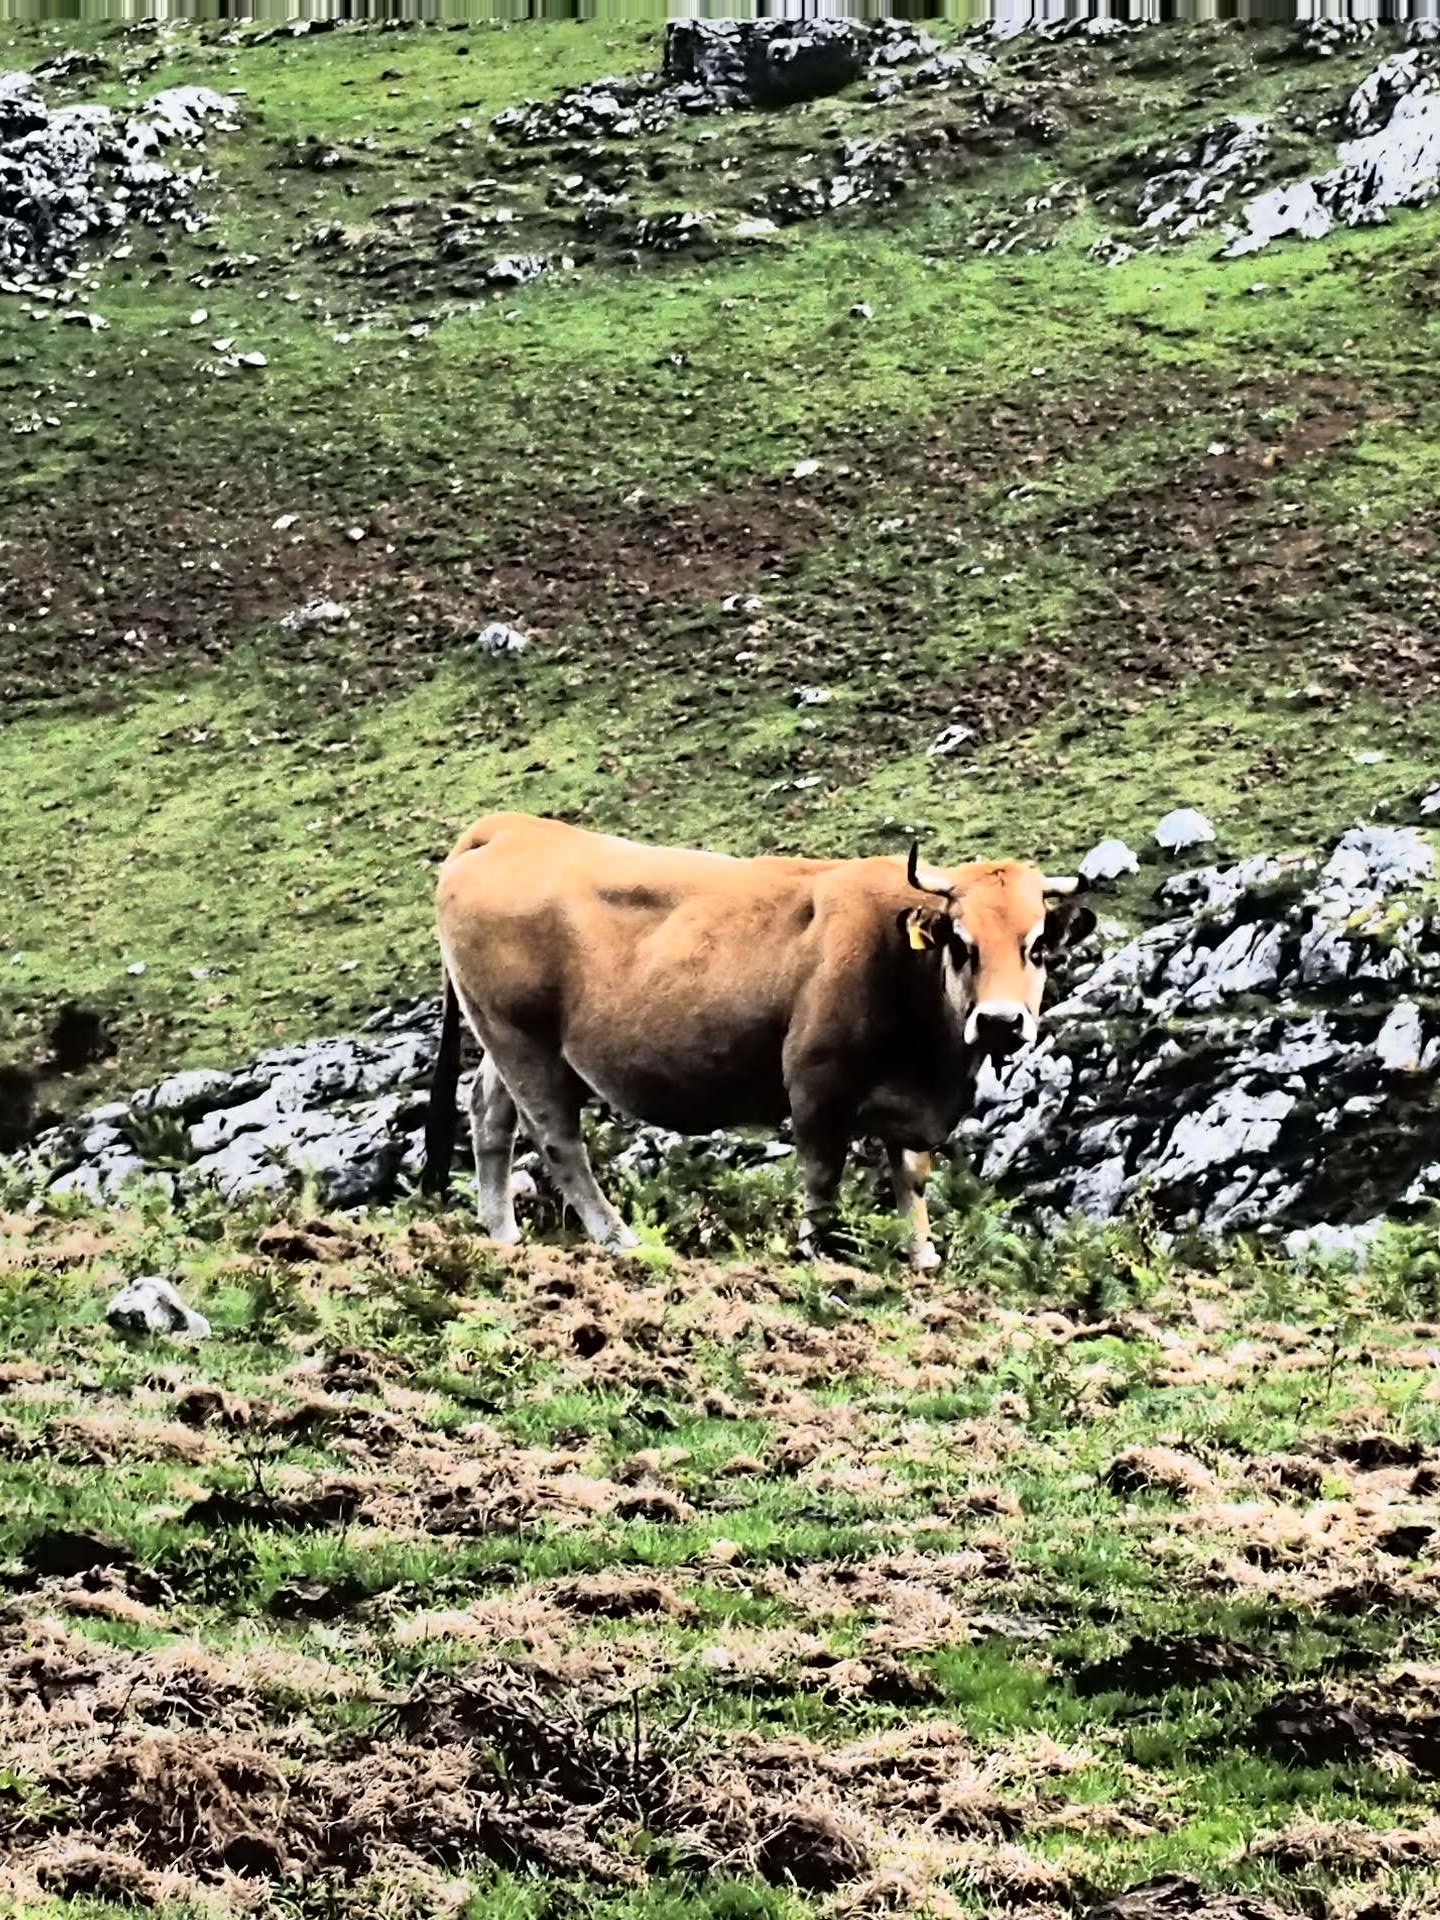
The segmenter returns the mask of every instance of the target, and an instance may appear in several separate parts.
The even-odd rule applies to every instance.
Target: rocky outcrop
[[[1143,1198],[1167,1225],[1294,1234],[1317,1223],[1348,1224],[1439,1197],[1440,913],[1433,843],[1417,828],[1354,827],[1327,858],[1260,857],[1177,872],[1158,889],[1164,919],[1135,935],[1111,924],[1107,941],[1073,964],[1040,1042],[999,1077],[983,1071],[976,1106],[955,1139],[988,1179],[1048,1219],[1076,1210],[1105,1219]],[[51,1190],[111,1199],[136,1175],[154,1173],[183,1189],[210,1186],[230,1202],[312,1181],[334,1206],[386,1198],[418,1177],[428,1081],[438,1036],[437,1002],[379,1013],[361,1034],[272,1050],[237,1072],[191,1069],[41,1138],[27,1157],[35,1178]],[[785,1143],[717,1135],[693,1148],[730,1165],[766,1166],[789,1153]],[[677,1139],[650,1128],[629,1128],[617,1162],[637,1174],[658,1173]],[[1092,867],[1125,875],[1135,856],[1109,842]]]
[[[1092,247],[1092,257],[1114,265],[1140,252],[1181,244],[1210,228],[1222,238],[1225,258],[1258,252],[1280,237],[1319,238],[1339,227],[1384,223],[1392,209],[1423,204],[1440,192],[1440,51],[1429,37],[1411,32],[1408,47],[1383,57],[1348,98],[1336,166],[1309,178],[1286,178],[1285,146],[1298,131],[1255,115],[1233,115],[1216,121],[1178,146],[1134,150],[1096,183],[1104,194],[1117,182],[1128,200],[1128,181],[1140,178],[1131,233],[1105,235]],[[1354,23],[1312,22],[1299,43],[1302,51],[1325,56],[1347,43],[1341,31]]]
[[[1346,124],[1355,137],[1338,144],[1336,167],[1309,179],[1283,183],[1247,202],[1241,211],[1243,225],[1223,250],[1228,257],[1254,253],[1281,236],[1322,237],[1337,227],[1383,224],[1392,209],[1423,204],[1440,192],[1440,72],[1433,49],[1419,46],[1386,57],[1354,92],[1347,107]]]
[[[660,74],[607,77],[567,91],[550,102],[531,102],[501,112],[493,121],[494,130],[516,145],[529,146],[598,139],[630,139],[664,130],[680,116],[740,109],[773,109],[832,94],[864,76],[871,80],[871,99],[883,99],[914,86],[939,87],[959,78],[980,78],[989,65],[982,57],[960,54],[940,55],[930,35],[900,22],[783,18],[753,21],[688,19],[667,25]]]
[[[1255,859],[1176,875],[1160,891],[1173,916],[1114,950],[1053,1009],[1043,1041],[1001,1080],[983,1079],[979,1110],[960,1128],[983,1174],[1054,1215],[1076,1210],[1105,1219],[1143,1196],[1169,1224],[1218,1231],[1362,1218],[1440,1189],[1440,1140],[1435,1133],[1440,1024],[1428,1009],[1440,979],[1440,916],[1427,890],[1435,870],[1434,848],[1417,829],[1361,828],[1344,835],[1326,865],[1298,858]]]
[[[0,287],[12,292],[24,285],[45,285],[74,270],[94,237],[137,222],[153,225],[177,221],[192,230],[202,222],[194,200],[199,169],[169,165],[166,155],[176,148],[196,150],[211,127],[228,128],[235,124],[235,102],[205,86],[180,86],[156,94],[132,115],[120,116],[101,105],[47,106],[33,75],[13,71],[0,75],[0,277]]]

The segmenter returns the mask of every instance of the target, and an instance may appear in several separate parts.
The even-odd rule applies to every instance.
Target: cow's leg
[[[512,1183],[512,1158],[519,1117],[517,1107],[493,1060],[486,1053],[475,1076],[471,1098],[472,1137],[477,1179],[478,1211],[487,1237],[500,1243],[515,1244],[521,1238],[514,1211]]]
[[[929,1271],[940,1266],[941,1260],[931,1238],[925,1188],[931,1172],[932,1163],[930,1154],[910,1151],[887,1142],[887,1154],[899,1215],[910,1231],[910,1262],[915,1271]]]
[[[827,1104],[792,1098],[792,1119],[804,1195],[804,1210],[800,1233],[800,1249],[805,1258],[813,1258],[825,1251],[832,1239],[835,1201],[849,1148],[851,1132],[849,1114]]]
[[[624,1250],[639,1243],[605,1196],[594,1177],[579,1129],[584,1087],[563,1060],[521,1035],[492,1035],[489,1049],[562,1197],[575,1212],[588,1236],[602,1245]]]

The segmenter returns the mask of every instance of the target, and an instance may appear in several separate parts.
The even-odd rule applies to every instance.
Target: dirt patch
[[[822,1809],[795,1808],[782,1813],[756,1849],[755,1866],[765,1880],[809,1893],[832,1893],[867,1870],[871,1862],[862,1843],[839,1817]]]
[[[1210,1891],[1188,1875],[1164,1874],[1100,1904],[1083,1909],[1085,1920],[1291,1920],[1291,1916],[1272,1902],[1254,1895]]]
[[[168,1886],[165,1877],[151,1870],[128,1853],[92,1845],[61,1843],[32,1851],[18,1863],[44,1894],[70,1899],[88,1898],[121,1906],[157,1907],[180,1890],[172,1881]]]
[[[1379,1828],[1356,1820],[1326,1821],[1306,1818],[1298,1820],[1278,1832],[1258,1836],[1247,1849],[1247,1856],[1273,1862],[1283,1873],[1299,1873],[1318,1866],[1350,1875],[1358,1868],[1424,1867],[1440,1863],[1440,1822],[1430,1820],[1414,1828]]]
[[[274,1222],[263,1229],[256,1241],[256,1251],[260,1256],[293,1264],[311,1263],[328,1264],[354,1255],[364,1248],[365,1242],[349,1230],[321,1219],[311,1219],[298,1227],[286,1222]]]
[[[124,1571],[134,1566],[133,1556],[127,1547],[112,1536],[61,1528],[43,1530],[32,1536],[22,1549],[21,1560],[28,1573],[38,1578],[65,1577],[99,1571]]]
[[[617,1572],[582,1577],[558,1584],[552,1591],[552,1597],[562,1606],[583,1618],[626,1619],[649,1616],[678,1620],[693,1618],[694,1606],[664,1582],[646,1575]]]
[[[177,1461],[196,1466],[211,1460],[223,1449],[212,1436],[180,1421],[168,1422],[146,1421],[126,1413],[60,1416],[45,1423],[44,1442],[53,1457],[75,1464],[109,1465],[122,1460]]]
[[[216,1488],[191,1504],[184,1516],[186,1524],[200,1525],[212,1531],[229,1531],[246,1525],[265,1530],[305,1531],[343,1526],[357,1515],[368,1490],[363,1482],[335,1482],[307,1495],[288,1496],[261,1492],[248,1493]]]
[[[1157,1639],[1137,1638],[1117,1655],[1079,1667],[1071,1676],[1071,1685],[1082,1698],[1115,1691],[1139,1698],[1152,1698],[1176,1686],[1192,1689],[1227,1680],[1239,1680],[1271,1670],[1274,1663],[1248,1649],[1213,1633]]]
[[[1216,1483],[1212,1472],[1191,1455],[1180,1450],[1166,1447],[1142,1447],[1130,1449],[1116,1457],[1105,1471],[1104,1483],[1111,1493],[1124,1497],[1140,1493],[1162,1493],[1178,1500],[1197,1499],[1213,1493]]]
[[[1285,1694],[1268,1704],[1251,1720],[1245,1736],[1249,1745],[1293,1765],[1315,1767],[1369,1760],[1388,1754],[1402,1756],[1414,1770],[1430,1776],[1440,1772],[1440,1714],[1423,1713],[1411,1715],[1356,1699],[1342,1699],[1317,1688]]]
[[[1342,1435],[1314,1442],[1314,1450],[1319,1458],[1338,1458],[1366,1473],[1389,1468],[1402,1467],[1417,1468],[1423,1463],[1426,1450],[1420,1442],[1380,1432],[1367,1432],[1354,1435]]]

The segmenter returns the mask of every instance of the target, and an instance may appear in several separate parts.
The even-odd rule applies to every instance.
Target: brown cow
[[[647,847],[546,819],[501,813],[465,831],[443,867],[437,887],[438,931],[445,971],[444,1023],[426,1137],[425,1191],[445,1191],[454,1149],[461,1010],[485,1050],[471,1102],[480,1216],[492,1239],[518,1240],[511,1188],[512,1144],[522,1121],[589,1236],[607,1245],[636,1243],[596,1183],[580,1135],[580,1108],[592,1094],[629,1116],[684,1133],[791,1120],[805,1193],[804,1248],[821,1243],[852,1138],[875,1135],[884,1143],[917,1268],[937,1264],[924,1201],[930,1150],[947,1138],[969,1102],[980,1060],[1001,1057],[1035,1039],[1049,952],[1088,933],[1095,916],[1059,898],[1079,888],[1016,862],[979,862],[943,873],[892,857],[860,859],[735,858],[699,851]]]

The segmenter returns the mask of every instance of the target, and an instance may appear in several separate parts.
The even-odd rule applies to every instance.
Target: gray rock
[[[1082,878],[1091,883],[1115,880],[1126,874],[1138,872],[1138,858],[1122,839],[1112,838],[1103,840],[1091,848],[1080,863],[1079,872]]]
[[[1323,16],[1298,23],[1295,29],[1295,44],[1298,52],[1310,58],[1329,58],[1344,50],[1361,44],[1373,37],[1376,28],[1373,20]]]
[[[1187,851],[1192,847],[1214,841],[1216,837],[1214,828],[1205,816],[1193,808],[1179,808],[1167,813],[1155,827],[1154,836],[1157,845],[1168,854]]]
[[[1256,1095],[1241,1087],[1227,1088],[1199,1113],[1185,1115],[1178,1121],[1157,1164],[1149,1170],[1149,1177],[1158,1187],[1187,1183],[1216,1167],[1232,1165],[1242,1159],[1262,1159],[1275,1144],[1282,1123],[1295,1106],[1295,1096],[1278,1090]]]
[[[851,22],[832,19],[780,19],[755,21],[690,19],[671,22],[666,29],[662,70],[665,81],[690,84],[739,104],[778,106],[835,92],[858,78],[863,65],[862,36]]]
[[[952,723],[944,728],[926,750],[928,757],[949,757],[959,752],[975,739],[974,729],[958,723]]]
[[[1173,241],[1184,241],[1215,221],[1236,190],[1251,183],[1268,158],[1272,131],[1267,122],[1256,116],[1231,116],[1205,129],[1183,147],[1156,155],[1161,169],[1147,179],[1136,208],[1141,231]]]
[[[255,1135],[244,1136],[225,1147],[195,1160],[186,1171],[192,1184],[211,1184],[225,1201],[234,1201],[259,1194],[277,1194],[285,1190],[287,1178],[284,1168],[275,1161],[267,1159]]]
[[[1367,892],[1379,896],[1422,883],[1435,873],[1434,845],[1416,828],[1404,827],[1357,826],[1345,832],[1322,872],[1322,880],[1353,895]]]
[[[1202,1012],[1220,1005],[1224,1000],[1245,994],[1267,991],[1278,984],[1285,930],[1279,926],[1250,923],[1239,925],[1205,956],[1204,964],[1189,981],[1181,997],[1182,1003]]]
[[[176,221],[192,230],[202,222],[194,197],[200,169],[173,167],[163,158],[169,147],[197,147],[210,128],[235,125],[234,103],[205,87],[183,87],[160,92],[121,124],[107,107],[89,104],[49,109],[29,74],[0,74],[0,271],[24,284],[74,273],[93,238],[137,220],[153,225]]]
[[[187,1306],[171,1283],[156,1274],[137,1278],[112,1299],[107,1310],[107,1318],[113,1327],[129,1333],[182,1334],[194,1339],[209,1337],[211,1328],[207,1318]]]
[[[1405,1000],[1395,1006],[1384,1023],[1373,1044],[1374,1053],[1383,1069],[1389,1074],[1410,1074],[1419,1070],[1423,1046],[1423,1032],[1420,1010],[1413,1001]]]
[[[103,1145],[93,1158],[84,1160],[52,1182],[50,1191],[61,1194],[72,1193],[100,1202],[115,1200],[131,1183],[155,1176],[155,1171],[126,1143]]]
[[[1295,1262],[1328,1264],[1340,1262],[1363,1267],[1386,1224],[1383,1219],[1377,1218],[1361,1223],[1345,1226],[1322,1223],[1292,1231],[1285,1236],[1282,1243],[1287,1256]]]
[[[1261,855],[1249,857],[1227,868],[1210,866],[1174,875],[1161,886],[1159,898],[1167,908],[1195,908],[1209,914],[1232,907],[1244,896],[1283,880],[1298,878],[1312,863],[1297,856],[1279,857]]]
[[[493,622],[482,629],[476,637],[476,644],[480,651],[492,655],[520,655],[529,649],[530,642],[528,637],[512,626],[499,622]]]
[[[531,254],[498,256],[485,271],[484,277],[488,285],[499,288],[513,288],[527,284],[548,270],[549,262],[545,255]]]
[[[244,1077],[204,1068],[184,1071],[137,1095],[130,1104],[131,1110],[140,1115],[154,1114],[188,1118],[225,1104],[227,1100],[242,1097],[247,1085]]]
[[[349,609],[341,603],[329,598],[320,598],[311,601],[287,614],[280,623],[283,631],[296,634],[312,628],[347,624],[351,618]]]

